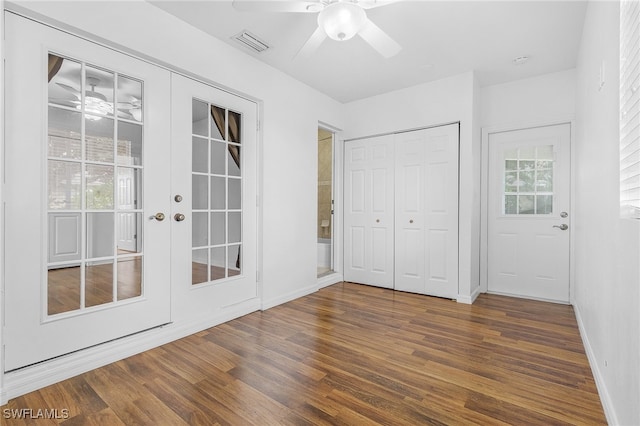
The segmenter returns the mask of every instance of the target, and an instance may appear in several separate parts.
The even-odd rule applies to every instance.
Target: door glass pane
[[[86,65],[86,83],[84,105],[86,113],[96,116],[112,116],[114,111],[114,73]],[[93,118],[94,121],[99,118]]]
[[[48,201],[49,209],[75,210],[81,208],[81,163],[50,160],[48,162]]]
[[[49,157],[64,159],[72,159],[79,160],[82,154],[81,127],[82,114],[76,111],[71,111],[53,107],[49,107],[48,112],[48,153]]]
[[[229,178],[228,180],[229,192],[228,190],[229,204],[229,209],[241,209],[241,180],[237,179]]]
[[[237,212],[228,212],[228,218],[229,223],[228,226],[228,232],[229,236],[228,237],[229,243],[239,243],[241,240],[241,213]]]
[[[143,295],[142,272],[143,254],[142,250],[143,204],[142,184],[144,171],[143,164],[143,127],[141,123],[143,106],[143,82],[91,64],[49,53],[48,69],[48,134],[47,141],[48,233],[47,314],[52,315],[74,311]],[[114,295],[114,283],[118,291]],[[205,187],[205,198],[209,191]]]
[[[192,215],[193,220],[192,227],[192,247],[202,247],[208,245],[208,212],[194,212]]]
[[[114,205],[113,195],[114,189],[113,185],[114,179],[114,167],[110,166],[96,165],[88,164],[85,172],[86,180],[86,205],[87,209],[113,209]]]
[[[48,100],[50,104],[80,109],[81,107],[81,76],[82,64],[80,63],[49,52],[48,59]]]
[[[120,75],[118,78],[117,97],[118,101],[117,108],[117,113],[118,117],[139,122],[141,122],[143,114],[142,105],[142,82],[125,76]]]
[[[543,145],[541,146],[531,146],[512,149],[505,149],[503,153],[504,180],[503,201],[503,213],[509,215],[514,214],[535,215],[548,215],[553,213],[553,169],[554,165],[553,154],[553,145]]]
[[[208,177],[201,175],[192,175],[192,208],[200,210],[208,208]]]
[[[219,107],[212,104],[210,108],[211,114],[211,138],[219,140],[225,140],[225,122],[226,118],[225,113],[225,109]]]
[[[207,139],[197,138],[199,137],[193,137],[192,146],[192,170],[195,172],[208,173],[208,143]]]
[[[211,145],[212,149],[211,154],[211,174],[224,175],[225,173],[225,160],[226,144],[221,142],[212,141]]]
[[[125,300],[131,298],[140,296],[142,293],[142,257],[138,256],[134,257],[119,258],[117,265],[117,274],[118,278],[117,287],[117,300]]]
[[[211,215],[211,241],[212,245],[218,245],[225,244],[226,240],[226,212],[212,212]]]
[[[238,113],[229,110],[228,115],[228,141],[235,143],[241,143],[241,115]]]
[[[228,174],[231,176],[240,176],[240,146],[230,145],[227,151],[228,157]]]
[[[221,209],[225,209],[226,200],[225,177],[211,177],[211,209],[217,210]]]
[[[143,130],[142,125],[118,121],[118,152],[117,150],[118,163],[122,165],[133,165],[138,166],[142,164],[142,152]]]
[[[96,262],[87,262],[85,273],[85,306],[90,307],[112,302],[113,300],[113,261],[100,261]]]
[[[81,268],[80,264],[70,264],[56,267],[48,270],[47,284],[48,286],[48,315],[52,315],[75,310],[80,309]]]
[[[211,249],[211,281],[222,279],[226,277],[226,272],[225,268],[226,260],[226,247],[217,247]]]
[[[240,266],[241,257],[240,259],[241,251],[241,245],[236,245],[234,246],[229,246],[228,251],[228,264],[227,266],[228,276],[235,276],[240,274]]]
[[[209,281],[207,269],[208,261],[208,249],[199,249],[192,251],[192,284],[197,284],[204,283]]]
[[[126,212],[128,213],[118,213],[116,217],[117,219],[117,230],[118,234],[117,245],[117,253],[121,254],[142,253],[142,213]]]
[[[194,137],[192,143],[192,191],[193,195],[192,214],[192,241],[197,250],[192,250],[192,283],[197,284],[224,279],[240,273],[239,245],[242,241],[242,184],[240,146],[242,116],[217,105],[193,99],[192,127],[195,133],[202,137]],[[201,128],[203,111],[207,111],[209,123],[207,133]],[[231,261],[231,251],[235,257]],[[232,267],[234,272],[230,273]]]
[[[192,129],[192,134],[207,137],[208,135],[208,120],[209,115],[207,109],[207,104],[198,100],[194,99],[192,103],[193,116]]]
[[[93,116],[87,115],[85,122],[86,154],[86,159],[90,161],[113,163],[114,151],[114,120],[97,116]]]
[[[120,167],[118,168],[117,197],[117,205],[119,210],[127,210],[138,209],[142,207],[142,184],[141,180],[142,170],[137,168]]]
[[[114,255],[114,213],[86,213],[86,242],[87,258],[100,258]]]

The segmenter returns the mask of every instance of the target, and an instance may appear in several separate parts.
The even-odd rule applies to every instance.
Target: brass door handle
[[[152,220],[163,221],[165,218],[165,214],[161,212],[159,212],[154,215],[150,216],[149,219]]]
[[[174,215],[174,219],[179,222],[184,221],[185,219],[185,215],[181,213],[177,213]]]

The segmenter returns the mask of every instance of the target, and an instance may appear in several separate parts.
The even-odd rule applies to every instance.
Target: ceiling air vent
[[[244,30],[239,33],[233,37],[233,39],[248,48],[257,53],[260,53],[266,50],[270,47],[267,43],[261,40],[256,36],[252,34],[245,30]]]

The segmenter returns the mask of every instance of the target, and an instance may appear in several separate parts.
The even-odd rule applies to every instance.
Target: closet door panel
[[[393,136],[385,136],[353,141],[346,141],[345,146],[345,212],[345,263],[344,274],[345,280],[389,288],[393,288],[393,227],[394,203]]]

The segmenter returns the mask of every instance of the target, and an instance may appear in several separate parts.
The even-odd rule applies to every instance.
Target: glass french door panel
[[[49,53],[47,165],[49,218],[56,211],[57,221],[49,220],[49,253],[47,301],[53,305],[47,307],[47,315],[76,311],[142,295],[142,210],[143,146],[142,99],[143,85],[141,81],[87,63]],[[82,251],[77,255],[78,264],[64,264],[57,260],[64,260],[57,252],[61,241],[68,245],[75,237],[82,241]],[[62,226],[65,215],[69,218],[74,217],[79,226]],[[137,256],[125,259],[116,257],[122,253]]]
[[[240,274],[240,245],[242,241],[242,182],[240,150],[242,115],[215,104],[202,101],[194,98],[192,102],[192,141],[191,145],[192,219],[191,225],[192,267],[192,284],[199,284],[223,279]],[[205,256],[204,248],[209,248]],[[204,264],[209,266],[203,271]]]

